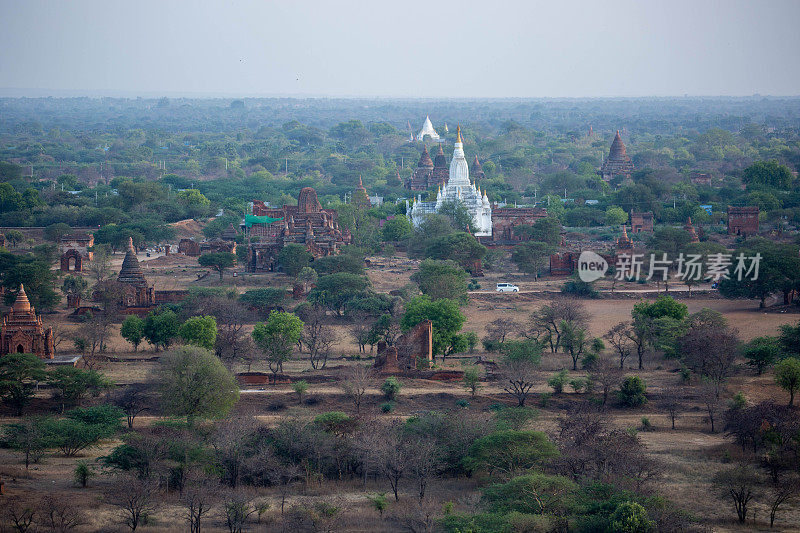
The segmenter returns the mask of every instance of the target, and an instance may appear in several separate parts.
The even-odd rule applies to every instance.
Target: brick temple
[[[621,177],[624,180],[630,180],[634,167],[633,162],[626,152],[626,148],[620,136],[619,130],[617,130],[610,149],[609,155],[603,163],[598,173],[604,181],[608,182],[615,178]]]
[[[34,354],[43,359],[53,359],[55,355],[53,332],[51,327],[45,327],[40,317],[36,315],[34,307],[28,299],[23,286],[21,284],[16,299],[9,314],[4,318],[0,327],[0,356],[6,355],[10,353],[27,353]]]
[[[757,234],[759,230],[759,210],[758,206],[750,206],[740,207],[728,206],[728,234],[733,235],[747,236]]]
[[[343,231],[339,228],[336,210],[330,209],[323,209],[313,188],[305,187],[300,191],[297,206],[284,205],[279,208],[272,208],[257,200],[253,202],[253,214],[245,217],[245,231],[248,239],[258,239],[249,244],[247,269],[252,272],[265,271],[274,271],[277,266],[277,257],[283,247],[291,243],[303,245],[315,257],[319,257],[337,254],[342,246],[351,243],[351,236],[347,230]]]

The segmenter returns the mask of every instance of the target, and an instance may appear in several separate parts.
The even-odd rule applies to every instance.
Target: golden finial
[[[459,143],[463,143],[461,135],[461,132],[460,123],[457,127],[457,138],[456,142]]]

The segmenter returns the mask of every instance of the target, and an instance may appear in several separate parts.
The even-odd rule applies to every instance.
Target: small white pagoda
[[[418,141],[426,141],[425,136],[429,137],[431,141],[439,141],[440,137],[433,127],[431,122],[429,116],[426,116],[426,119],[417,137]]]

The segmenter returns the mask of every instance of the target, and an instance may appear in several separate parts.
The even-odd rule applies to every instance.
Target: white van
[[[519,292],[519,288],[515,285],[510,283],[497,283],[496,288],[496,292]]]

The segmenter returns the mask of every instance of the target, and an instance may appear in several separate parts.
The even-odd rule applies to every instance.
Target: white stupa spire
[[[439,134],[434,129],[429,116],[426,116],[426,119],[417,137],[419,141],[424,141],[426,136],[430,137],[430,140],[434,141],[438,141],[440,138]]]

